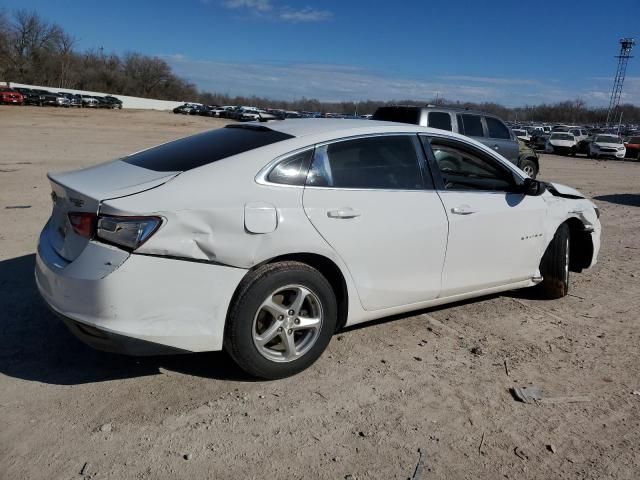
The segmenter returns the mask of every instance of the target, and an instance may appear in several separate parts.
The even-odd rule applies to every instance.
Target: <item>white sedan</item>
[[[227,350],[242,369],[259,378],[277,378],[295,374],[312,364],[320,356],[336,329],[392,315],[517,288],[535,287],[543,298],[558,298],[567,294],[570,271],[579,272],[595,264],[600,245],[599,211],[592,202],[570,187],[533,180],[497,153],[466,136],[418,126],[362,120],[300,119],[259,123],[236,124],[169,143],[84,170],[49,175],[54,209],[39,239],[35,278],[43,298],[77,336],[99,349],[146,355],[167,350],[187,352]]]
[[[589,149],[588,156],[592,158],[611,157],[622,159],[626,157],[626,149],[622,140],[619,136],[613,135],[596,135],[591,143],[589,143]]]

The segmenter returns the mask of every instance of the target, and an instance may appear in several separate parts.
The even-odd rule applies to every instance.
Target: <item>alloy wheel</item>
[[[290,362],[299,358],[308,352],[316,342],[319,336],[323,321],[323,314],[322,305],[317,294],[307,287],[300,285],[287,285],[272,292],[262,303],[255,314],[252,331],[254,345],[262,356],[274,362]]]

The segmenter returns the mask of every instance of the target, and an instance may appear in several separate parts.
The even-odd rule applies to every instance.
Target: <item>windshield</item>
[[[573,135],[561,133],[555,133],[550,136],[551,139],[560,140],[575,140],[573,136]]]
[[[610,136],[604,136],[600,135],[595,138],[595,142],[600,143],[606,143],[621,144],[622,140],[618,137]]]
[[[639,137],[635,136],[637,137],[632,137],[628,139],[627,143],[634,144],[640,144],[640,137]]]

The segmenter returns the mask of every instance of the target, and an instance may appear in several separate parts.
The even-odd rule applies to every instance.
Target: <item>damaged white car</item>
[[[77,336],[96,348],[134,354],[227,350],[240,367],[256,377],[277,378],[298,373],[319,358],[336,329],[378,318],[516,288],[535,287],[544,298],[558,298],[567,294],[570,271],[579,272],[595,264],[600,245],[599,211],[593,203],[569,187],[535,181],[490,148],[456,133],[410,125],[359,120],[299,119],[261,123],[234,124],[139,152],[112,162],[77,171],[50,175],[54,210],[39,239],[35,278],[43,298]]]

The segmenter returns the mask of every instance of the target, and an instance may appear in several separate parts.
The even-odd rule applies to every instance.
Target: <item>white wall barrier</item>
[[[78,90],[62,88],[30,85],[12,82],[1,83],[8,84],[11,88],[20,87],[47,90],[53,92],[57,92],[96,96],[101,96],[112,95],[123,102],[123,108],[136,109],[165,110],[171,110],[176,107],[181,105],[186,102],[169,101],[150,99],[138,97],[134,97],[100,92]]]

